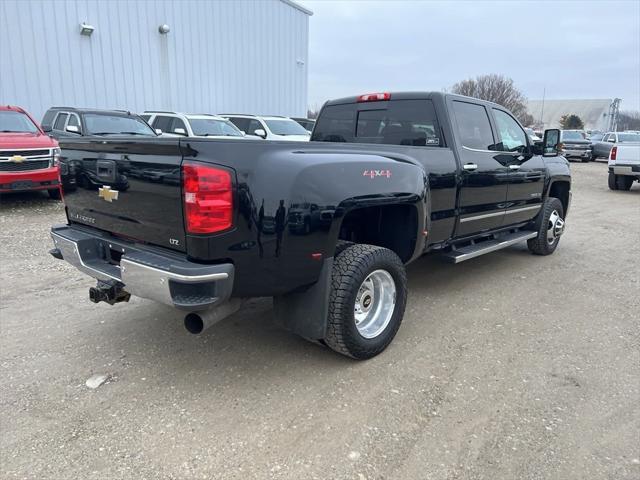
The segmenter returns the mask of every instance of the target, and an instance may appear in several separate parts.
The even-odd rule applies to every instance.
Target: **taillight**
[[[610,153],[610,160],[614,160],[615,162],[617,155],[617,146],[613,146]]]
[[[390,100],[392,94],[388,93],[371,93],[373,94],[368,94],[360,95],[357,100],[357,102],[361,102],[382,101],[386,101]]]
[[[182,180],[186,226],[187,232],[199,234],[219,232],[230,228],[233,224],[233,198],[231,173],[223,169],[196,163],[184,163],[182,169]]]

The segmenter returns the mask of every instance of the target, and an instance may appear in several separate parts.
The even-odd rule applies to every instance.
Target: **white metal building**
[[[615,124],[615,119],[611,119],[614,99],[578,99],[548,100],[532,100],[528,102],[528,111],[534,118],[536,123],[541,123],[546,128],[558,128],[560,125],[560,120],[563,115],[571,114],[575,114],[581,118],[585,125],[585,129],[592,130],[608,131],[613,129],[612,124]]]
[[[0,104],[22,105],[39,120],[50,106],[68,106],[123,109],[138,112],[148,109],[176,110],[193,113],[246,113],[306,116],[307,106],[309,10],[289,0],[0,0]]]

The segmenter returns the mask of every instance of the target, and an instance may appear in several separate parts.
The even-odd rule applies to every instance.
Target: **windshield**
[[[234,126],[231,122],[217,119],[204,119],[198,118],[196,119],[190,118],[189,121],[191,125],[194,135],[199,136],[232,136],[236,137],[238,136],[242,137],[243,135],[241,131]]]
[[[564,131],[562,135],[564,140],[585,140],[585,136],[582,132],[574,131]]]
[[[309,135],[308,131],[298,123],[292,120],[288,119],[278,119],[276,120],[265,120],[266,124],[273,134],[286,136],[289,135]]]
[[[618,136],[618,142],[622,143],[627,142],[640,142],[640,134],[632,133],[619,133]]]
[[[37,133],[38,129],[36,126],[28,116],[21,112],[8,110],[6,111],[0,111],[0,132],[5,133],[21,132],[28,133]]]
[[[84,117],[87,132],[92,135],[133,135],[156,136],[155,131],[147,124],[143,120],[136,116],[113,115],[105,114],[85,114]]]

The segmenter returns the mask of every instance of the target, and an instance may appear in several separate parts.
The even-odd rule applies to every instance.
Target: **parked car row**
[[[72,191],[80,184],[89,186],[96,182],[90,176],[78,174],[79,168],[72,162],[60,162],[60,150],[58,142],[72,138],[96,136],[105,137],[121,136],[148,137],[166,136],[175,137],[205,137],[231,139],[298,141],[308,141],[315,120],[278,116],[189,114],[167,111],[146,111],[141,115],[123,110],[105,110],[68,107],[52,107],[44,115],[41,127],[24,109],[13,106],[0,106],[0,193],[36,190],[46,190],[53,199],[60,199],[63,190]],[[172,177],[163,175],[162,180],[170,181]],[[121,182],[120,188],[126,191],[127,185]]]

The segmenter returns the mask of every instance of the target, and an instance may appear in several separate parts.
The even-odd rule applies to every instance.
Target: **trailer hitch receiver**
[[[104,281],[98,280],[96,287],[90,288],[89,293],[90,300],[94,303],[98,303],[103,301],[111,305],[121,302],[128,302],[131,295],[123,289],[124,285],[121,283],[115,280]]]

